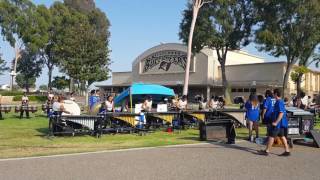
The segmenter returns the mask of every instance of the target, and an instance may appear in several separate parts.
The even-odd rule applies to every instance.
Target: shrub
[[[3,96],[10,96],[23,95],[23,92],[21,91],[0,91],[0,94]]]
[[[45,102],[47,100],[47,96],[37,96],[31,95],[33,96],[28,96],[29,100],[30,101]],[[21,101],[22,97],[22,95],[16,95],[15,97],[14,95],[13,101]]]

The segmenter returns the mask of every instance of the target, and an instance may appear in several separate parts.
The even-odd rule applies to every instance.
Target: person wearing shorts
[[[265,150],[264,150],[258,152],[262,155],[268,155],[271,150],[272,146],[273,146],[274,140],[276,137],[280,137],[281,140],[284,145],[285,152],[280,155],[281,156],[291,156],[290,152],[286,137],[286,131],[288,126],[288,122],[286,118],[286,113],[285,104],[283,100],[281,98],[281,93],[279,89],[274,89],[274,96],[276,100],[274,107],[273,113],[271,126],[268,130],[268,140],[267,145]]]
[[[246,103],[245,106],[246,112],[246,116],[248,120],[249,128],[249,141],[253,142],[254,140],[252,134],[253,129],[255,130],[256,134],[256,138],[260,137],[259,136],[259,128],[260,110],[260,105],[257,96],[254,94],[250,94],[249,99]]]

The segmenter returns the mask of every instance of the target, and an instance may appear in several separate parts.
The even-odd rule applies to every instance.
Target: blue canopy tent
[[[160,85],[154,84],[149,84],[138,83],[131,85],[129,88],[124,91],[114,99],[114,102],[116,105],[119,104],[125,100],[125,99],[130,98],[130,103],[132,108],[132,103],[134,96],[135,98],[136,99],[141,99],[142,101],[142,96],[149,95],[153,98],[157,100],[161,100],[161,98],[170,97],[175,95],[173,89],[168,88]]]

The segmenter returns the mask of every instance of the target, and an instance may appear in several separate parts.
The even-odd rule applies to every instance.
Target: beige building
[[[169,43],[156,46],[149,49],[144,52],[135,59],[132,64],[132,71],[128,72],[112,72],[112,85],[96,85],[108,92],[119,93],[133,83],[152,83],[164,85],[173,88],[177,94],[181,93],[183,84],[187,55],[187,48],[184,44]],[[228,51],[226,65],[226,74],[232,91],[231,96],[247,96],[252,91],[263,94],[266,89],[270,89],[276,87],[281,87],[286,64],[283,62],[265,62],[265,60],[257,56],[251,55],[244,51]],[[208,98],[213,95],[222,95],[222,87],[220,66],[215,51],[207,48],[206,48],[192,58],[190,71],[189,92],[189,97],[193,97],[196,95],[202,95]],[[302,84],[302,88],[310,95],[319,94],[320,88],[320,73],[313,71],[306,75]],[[290,93],[294,93],[296,89],[294,82],[289,82]]]

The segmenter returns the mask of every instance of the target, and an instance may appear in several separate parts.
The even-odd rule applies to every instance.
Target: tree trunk
[[[299,96],[301,92],[301,85],[303,74],[299,74],[298,77],[296,84],[297,86],[297,95]]]
[[[70,93],[74,91],[74,81],[72,77],[70,77],[69,86],[69,91]]]
[[[222,86],[224,87],[222,87],[224,98],[227,104],[230,104],[231,102],[230,94],[229,89],[230,89],[229,86],[226,76],[225,63],[221,63],[220,66],[221,64],[221,68],[222,82]]]
[[[187,59],[185,73],[184,84],[183,91],[183,95],[188,95],[189,75],[191,60],[192,48],[192,44],[193,34],[195,26],[198,13],[201,6],[200,6],[199,2],[197,2],[198,0],[195,3],[194,1],[193,10],[193,15],[190,30],[188,42]]]
[[[293,65],[293,63],[290,63],[290,65],[287,61],[286,69],[283,80],[283,90],[282,88],[283,92],[283,97],[286,97],[290,95],[289,90],[287,84],[288,86],[289,75],[292,69]]]
[[[29,93],[29,83],[27,78],[25,81],[25,84],[26,92]]]
[[[48,66],[48,89],[49,91],[52,87],[52,77],[53,67],[51,66],[52,67]]]

